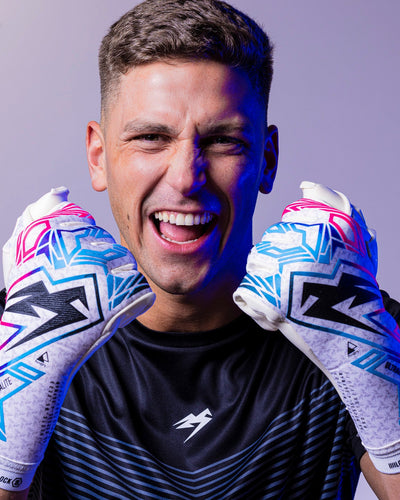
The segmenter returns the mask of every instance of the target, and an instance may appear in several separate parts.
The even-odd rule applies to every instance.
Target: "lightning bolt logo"
[[[84,286],[80,286],[50,293],[43,282],[39,281],[20,290],[8,298],[8,302],[21,298],[18,302],[13,302],[5,311],[40,318],[36,308],[44,309],[54,314],[54,316],[21,340],[13,345],[12,349],[43,334],[77,322],[86,319],[86,316],[72,305],[73,302],[79,301],[88,309]]]
[[[193,413],[191,413],[181,420],[172,425],[177,429],[181,429],[194,428],[193,432],[186,438],[184,442],[186,442],[190,439],[196,434],[205,426],[211,421],[212,417],[211,411],[207,407],[203,412],[199,413],[196,417]]]
[[[310,297],[318,298],[303,314],[310,317],[327,320],[338,323],[349,325],[376,333],[380,334],[382,333],[364,323],[360,322],[353,316],[341,311],[337,308],[338,304],[345,303],[347,304],[346,308],[350,313],[352,308],[371,302],[380,298],[374,289],[371,290],[371,283],[367,280],[347,273],[343,273],[337,285],[333,285],[318,283],[305,282],[303,287],[302,302],[302,307]]]
[[[5,311],[12,318],[5,321],[3,316],[0,325],[16,331],[0,345],[2,353],[2,362],[0,366],[0,441],[6,441],[6,435],[3,404],[9,399],[46,374],[47,366],[50,362],[50,356],[46,347],[64,338],[86,330],[103,320],[103,316],[98,292],[96,275],[89,274],[77,276],[66,280],[53,280],[49,274],[43,269],[47,281],[38,281],[21,288],[8,296]],[[14,348],[24,345],[23,350]]]

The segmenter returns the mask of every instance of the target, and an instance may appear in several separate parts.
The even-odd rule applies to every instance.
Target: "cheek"
[[[241,212],[245,210],[248,215],[248,208],[253,207],[256,201],[259,189],[260,178],[258,170],[251,164],[245,164],[232,170],[229,175],[226,175],[222,182],[224,185],[224,190],[236,212]],[[229,171],[224,172],[227,174]]]
[[[258,177],[256,169],[249,163],[242,165],[235,164],[235,168],[227,169],[219,172],[219,179],[214,178],[220,190],[220,194],[225,199],[223,212],[221,219],[221,231],[223,232],[222,247],[228,246],[228,251],[233,251],[239,255],[243,254],[247,255],[252,239],[252,219],[258,192]]]
[[[110,202],[111,209],[121,235],[123,237],[124,241],[128,243],[130,238],[129,238],[131,219],[127,207],[125,207],[124,202],[127,199],[125,195],[119,191],[116,187],[111,184],[108,189],[108,194]]]
[[[124,166],[119,163],[114,163],[107,171],[107,187],[110,204],[113,215],[123,239],[129,244],[130,239],[130,233],[133,216],[132,211],[132,207],[129,206],[136,197],[135,193],[133,192],[134,182],[132,182],[131,177]]]
[[[133,158],[133,155],[122,152],[108,159],[107,180],[107,185],[109,198],[112,211],[122,237],[129,248],[137,246],[143,225],[142,219],[145,201],[152,192],[159,176],[160,167],[154,160],[152,161],[147,157],[144,159],[137,155]]]

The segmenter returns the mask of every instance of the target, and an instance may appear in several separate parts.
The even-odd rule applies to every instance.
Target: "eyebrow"
[[[251,124],[246,123],[242,123],[222,122],[223,123],[212,124],[206,128],[207,135],[213,135],[226,134],[237,133],[237,132],[245,134],[251,130]]]
[[[173,127],[160,123],[148,121],[134,120],[130,120],[125,125],[121,135],[149,133],[171,135],[175,135],[179,132]],[[247,122],[240,123],[236,120],[232,121],[228,120],[213,124],[205,125],[203,131],[199,131],[199,135],[220,135],[236,133],[247,134],[252,130],[252,124]]]
[[[124,127],[122,133],[125,134],[129,134],[134,133],[139,134],[147,132],[157,133],[164,134],[172,134],[176,131],[172,127],[159,123],[138,121],[136,120],[132,120],[127,122]]]

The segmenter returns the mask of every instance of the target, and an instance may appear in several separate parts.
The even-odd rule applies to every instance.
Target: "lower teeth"
[[[181,244],[181,245],[197,241],[198,239],[198,238],[190,240],[184,241],[176,241],[172,239],[168,238],[168,237],[161,233],[161,237],[166,240],[170,242],[176,243],[177,244]]]

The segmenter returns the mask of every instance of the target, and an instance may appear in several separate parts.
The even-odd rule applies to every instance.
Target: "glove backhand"
[[[375,279],[377,260],[376,244],[373,231],[368,229],[361,213],[353,207],[343,195],[313,183],[303,183],[306,197],[286,207],[281,222],[268,228],[260,243],[253,248],[248,259],[246,275],[234,296],[236,303],[266,330],[279,330],[321,369],[333,383],[352,417],[360,436],[376,467],[384,473],[400,472],[400,436],[399,413],[400,365],[400,333],[398,325],[384,307],[382,297]]]
[[[35,204],[28,207],[18,221],[12,236],[4,248],[4,271],[7,290],[6,306],[0,323],[0,474],[4,479],[0,487],[12,490],[27,488],[42,457],[56,422],[62,402],[71,379],[83,362],[121,326],[125,325],[152,305],[154,296],[145,279],[137,270],[133,256],[127,249],[117,244],[108,232],[96,226],[92,215],[73,204],[67,202],[67,190],[60,188],[47,194]]]

